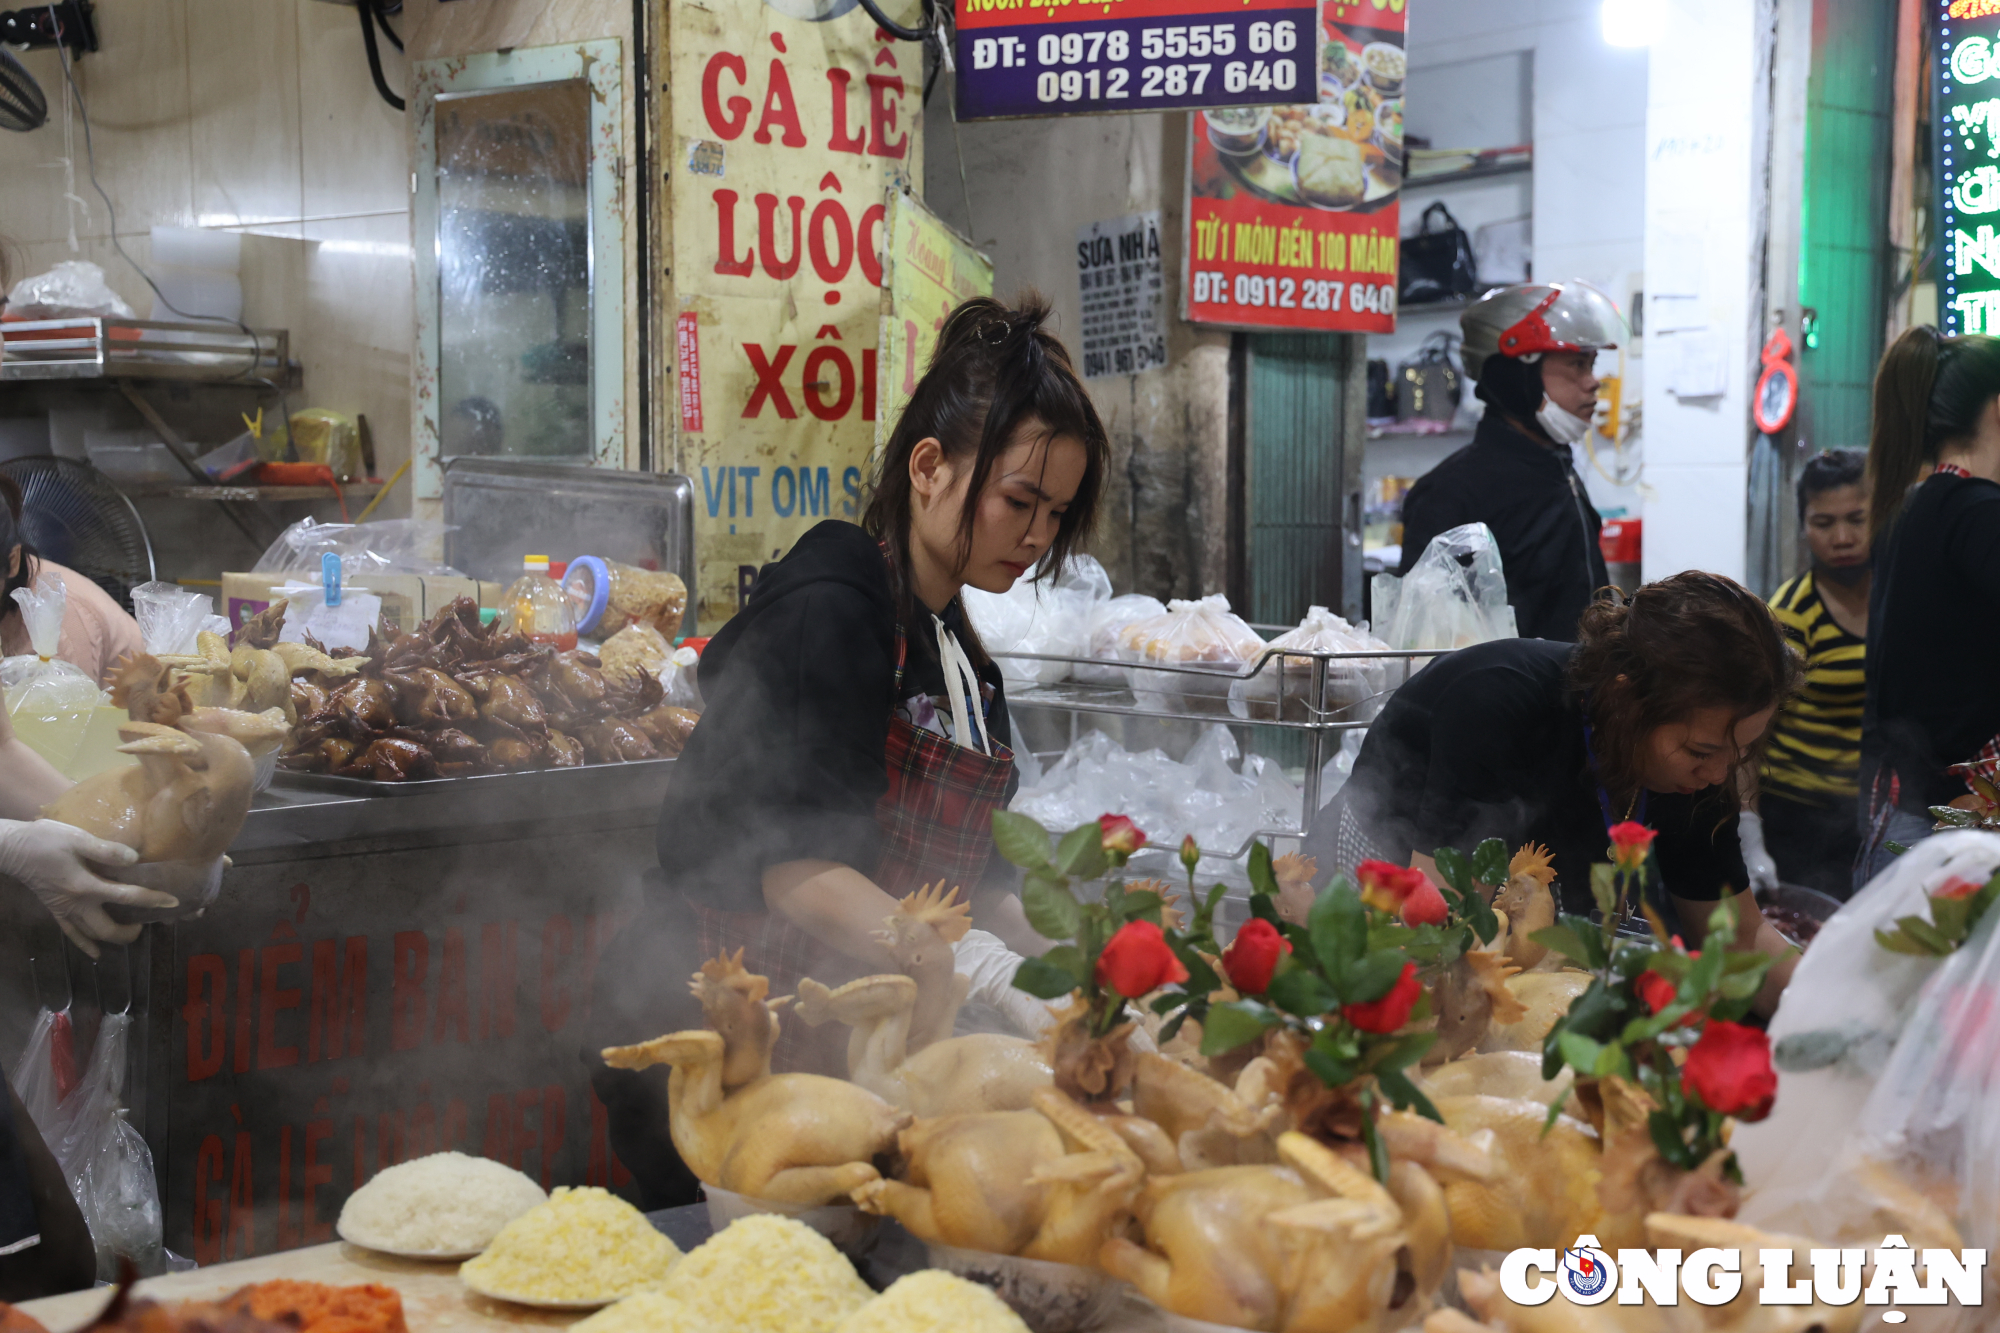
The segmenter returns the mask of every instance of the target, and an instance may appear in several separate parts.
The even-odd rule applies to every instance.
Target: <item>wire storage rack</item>
[[[1023,687],[1009,681],[1007,703],[1011,715],[1030,717],[1043,712],[1068,716],[1068,745],[1078,740],[1088,716],[1150,719],[1199,727],[1220,723],[1233,728],[1257,728],[1297,737],[1303,743],[1302,808],[1297,828],[1261,827],[1233,851],[1216,848],[1213,855],[1233,860],[1243,858],[1258,839],[1300,839],[1320,806],[1323,770],[1347,733],[1367,730],[1391,694],[1419,668],[1450,650],[1428,649],[1327,652],[1269,647],[1234,672],[1211,666],[1002,651],[990,654],[1003,663],[1040,664],[1034,674],[1061,678]],[[1290,627],[1254,625],[1266,638],[1289,631]]]

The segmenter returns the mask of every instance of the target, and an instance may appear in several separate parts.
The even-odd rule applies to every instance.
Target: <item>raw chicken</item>
[[[82,781],[43,808],[43,815],[134,848],[142,862],[181,860],[211,861],[222,855],[239,831],[251,801],[254,779],[251,756],[242,743],[228,735],[186,731],[152,722],[128,722],[120,725],[121,752],[135,756],[138,765],[109,768]]]
[[[1032,1110],[961,1115],[917,1121],[897,1138],[907,1168],[903,1180],[875,1179],[856,1188],[851,1195],[864,1211],[893,1217],[921,1240],[965,1248],[1070,1263],[1084,1262],[1129,1219],[1132,1202],[1146,1178],[1143,1163],[1101,1119],[1050,1086],[1035,1090]]]
[[[949,1035],[968,988],[968,978],[939,965],[949,961],[949,948],[969,929],[969,904],[956,902],[956,889],[944,893],[942,882],[906,896],[876,936],[907,972],[863,977],[833,990],[809,978],[800,981],[796,1013],[814,1027],[832,1019],[849,1025],[848,1069],[851,1080],[922,1117],[1027,1109],[1034,1089],[1051,1084],[1052,1073],[1033,1042],[997,1034]]]
[[[1108,1239],[1098,1254],[1104,1270],[1137,1286],[1154,1303],[1187,1317],[1274,1333],[1375,1333],[1407,1327],[1421,1317],[1449,1265],[1451,1240],[1442,1192],[1433,1178],[1412,1162],[1395,1163],[1387,1187],[1334,1151],[1300,1134],[1286,1133],[1276,1144],[1281,1164],[1216,1168],[1150,1181],[1135,1206],[1146,1239],[1143,1247],[1121,1236]]]
[[[880,1178],[872,1160],[889,1150],[912,1117],[853,1083],[811,1074],[771,1074],[770,1053],[780,1027],[774,1004],[767,1004],[768,979],[745,972],[740,949],[734,958],[720,957],[703,964],[690,986],[700,1001],[709,1029],[670,1034],[639,1045],[607,1048],[601,1054],[611,1067],[637,1070],[664,1063],[671,1066],[669,1095],[671,1140],[685,1163],[703,1182],[755,1198],[815,1206],[838,1200],[857,1187]]]

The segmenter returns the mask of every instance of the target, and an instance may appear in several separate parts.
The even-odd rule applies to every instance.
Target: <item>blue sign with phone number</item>
[[[983,27],[960,26],[956,38],[958,115],[961,120],[1291,104],[1315,100],[1318,52],[1315,8],[1265,9],[1213,21],[1123,19]]]

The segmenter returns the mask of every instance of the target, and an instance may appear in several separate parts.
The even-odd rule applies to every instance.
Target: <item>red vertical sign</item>
[[[1394,331],[1402,175],[1405,0],[1323,0],[1319,101],[1312,105],[1212,109],[1192,115],[1184,304],[1190,323],[1362,332]]]
[[[682,430],[692,432],[703,431],[697,315],[692,311],[683,311],[676,318],[679,398]]]

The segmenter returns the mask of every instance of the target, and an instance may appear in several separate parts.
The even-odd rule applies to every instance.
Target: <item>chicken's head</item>
[[[723,1085],[732,1088],[769,1073],[769,1058],[779,1030],[779,1019],[766,1000],[770,983],[764,976],[748,973],[742,964],[743,950],[739,948],[733,956],[724,954],[703,963],[691,979],[690,990],[701,1005],[707,1025],[724,1039]]]
[[[888,949],[900,970],[910,975],[941,966],[949,967],[951,957],[949,946],[962,939],[970,928],[971,903],[958,901],[958,888],[946,889],[942,880],[935,885],[926,885],[901,899],[896,912],[885,918],[886,929],[874,933],[874,937]],[[945,947],[941,952],[938,947],[941,941]]]

